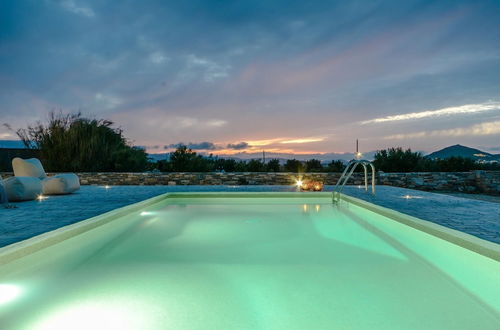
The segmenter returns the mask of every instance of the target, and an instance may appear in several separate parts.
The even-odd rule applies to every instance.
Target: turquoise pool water
[[[188,196],[166,198],[155,204],[134,211],[80,234],[5,263],[0,269],[0,322],[2,329],[350,329],[498,329],[500,325],[500,262],[413,228],[351,203],[333,206],[329,197],[192,197]]]

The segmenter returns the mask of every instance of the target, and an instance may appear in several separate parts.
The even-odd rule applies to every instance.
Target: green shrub
[[[327,165],[325,170],[328,172],[343,172],[346,166],[341,160],[333,160]]]
[[[80,113],[70,114],[56,113],[52,112],[46,123],[39,122],[25,129],[19,129],[16,133],[28,148],[39,149],[44,166],[49,171],[144,171],[148,164],[147,155],[144,150],[132,146],[124,137],[121,129],[112,127],[113,122],[101,119],[90,119],[82,117]]]
[[[422,154],[418,152],[412,152],[411,149],[404,150],[400,147],[396,148],[391,148],[384,150],[377,151],[374,157],[373,163],[377,169],[386,172],[409,172],[423,170],[425,160]]]
[[[266,170],[269,172],[279,172],[281,167],[279,159],[270,159],[266,165]]]
[[[264,163],[259,159],[251,159],[246,165],[247,171],[252,172],[262,172],[266,171],[266,167]]]
[[[304,172],[305,169],[303,164],[299,160],[293,159],[288,159],[285,164],[284,167],[285,171],[288,172],[293,172],[300,173]]]
[[[320,160],[314,159],[310,159],[305,162],[305,168],[307,172],[322,172],[323,168],[323,167]]]

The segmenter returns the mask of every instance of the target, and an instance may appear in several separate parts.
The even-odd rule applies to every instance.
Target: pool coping
[[[444,226],[433,222],[405,214],[401,212],[365,201],[354,197],[342,194],[342,199],[346,201],[361,207],[418,230],[439,238],[489,258],[500,261],[500,244],[488,241],[464,232],[450,228]]]
[[[10,262],[83,233],[112,221],[130,213],[163,201],[169,198],[275,198],[331,198],[332,192],[210,192],[192,193],[188,191],[162,194],[137,203],[132,204],[65,226],[56,229],[0,248],[0,265],[4,265]],[[421,231],[472,251],[500,262],[500,245],[495,243],[484,240],[469,234],[418,218],[350,196],[342,194],[341,199],[346,202],[356,205]]]

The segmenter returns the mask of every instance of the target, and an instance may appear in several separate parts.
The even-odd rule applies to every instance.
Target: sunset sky
[[[113,1],[91,0],[2,0],[0,4],[0,122],[19,128],[46,118],[50,110],[81,111],[84,115],[112,119],[135,145],[146,146],[149,152],[165,152],[184,142],[199,151],[223,154],[262,151],[288,153],[317,153],[353,151],[355,138],[359,138],[362,150],[373,150],[395,146],[410,147],[415,150],[430,151],[457,143],[500,154],[500,1],[388,1],[196,0],[175,1],[129,0]],[[15,133],[1,126],[0,139],[15,139]]]

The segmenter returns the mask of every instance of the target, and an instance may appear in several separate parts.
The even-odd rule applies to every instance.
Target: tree
[[[260,159],[251,159],[247,164],[247,171],[252,172],[264,172],[265,170],[265,166]]]
[[[447,172],[468,171],[481,168],[480,164],[476,163],[473,159],[461,157],[448,157],[450,158],[440,159],[436,161],[437,169],[440,171]]]
[[[425,157],[420,152],[412,152],[411,149],[404,150],[399,147],[378,151],[375,155],[374,165],[379,170],[387,172],[432,172],[441,171],[445,172],[464,171],[483,169],[499,169],[494,165],[488,164],[488,165],[475,162],[473,159],[461,157],[451,157],[443,159],[439,159],[435,160]]]
[[[425,166],[425,160],[423,156],[420,152],[412,152],[411,149],[404,150],[400,147],[396,148],[391,148],[384,150],[377,151],[374,157],[373,163],[377,169],[386,172],[407,172],[423,170]]]
[[[219,170],[220,171],[222,170],[226,172],[234,172],[236,169],[237,162],[233,159],[229,159],[219,158],[215,160],[215,170]]]
[[[246,162],[242,161],[238,161],[236,165],[235,170],[237,172],[244,172],[248,171]]]
[[[304,165],[299,160],[293,159],[288,159],[285,164],[284,167],[285,171],[290,172],[298,172],[296,173],[304,172]]]
[[[124,137],[121,129],[112,127],[113,121],[101,119],[90,119],[82,117],[80,113],[70,114],[57,113],[51,112],[46,123],[39,122],[25,129],[20,129],[16,132],[27,148],[40,149],[40,156],[47,171],[144,171],[148,164],[147,155],[143,149],[131,146]]]
[[[175,151],[170,154],[170,160],[172,171],[177,172],[207,172],[209,169],[209,162],[200,155],[199,155],[191,149],[186,146],[180,145]]]
[[[280,170],[280,163],[279,159],[270,159],[266,165],[266,168],[268,172],[279,172]]]
[[[323,167],[320,160],[314,159],[310,159],[305,162],[305,167],[307,172],[321,172],[323,169]]]
[[[326,170],[328,172],[343,172],[346,166],[345,165],[341,160],[333,160],[327,165]]]

